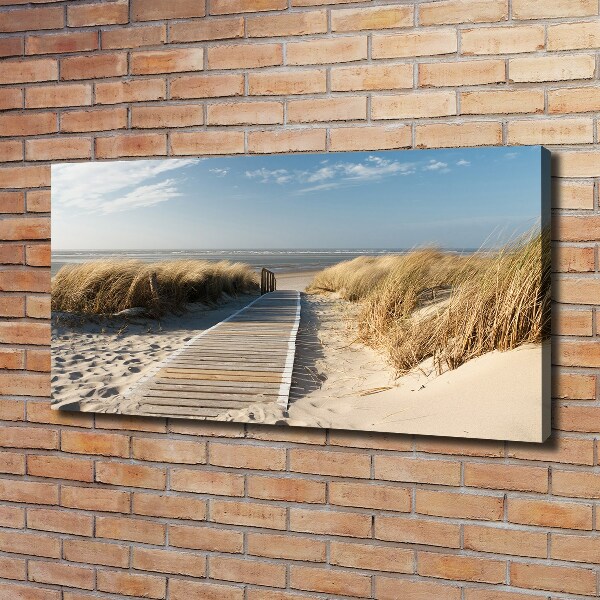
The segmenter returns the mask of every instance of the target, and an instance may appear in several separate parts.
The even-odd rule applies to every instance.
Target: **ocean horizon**
[[[385,254],[405,254],[415,248],[352,248],[316,249],[203,249],[111,250],[52,250],[52,276],[64,265],[106,259],[129,260],[139,260],[145,262],[153,262],[167,260],[198,260],[243,262],[258,270],[264,267],[278,273],[320,270],[344,261],[351,260],[360,256],[379,256]],[[446,248],[442,251],[470,254],[476,251],[475,249]]]

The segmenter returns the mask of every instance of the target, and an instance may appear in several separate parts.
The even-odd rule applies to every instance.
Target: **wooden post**
[[[261,274],[261,295],[271,292],[276,290],[276,280],[275,273],[262,267]]]

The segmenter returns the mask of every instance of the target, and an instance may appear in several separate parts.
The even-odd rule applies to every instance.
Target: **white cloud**
[[[214,174],[218,177],[222,177],[226,176],[229,172],[229,168],[213,168],[208,171]]]
[[[507,160],[511,160],[515,159],[518,155],[518,153],[516,152],[509,152],[504,155],[504,156]]]
[[[104,162],[95,162],[52,165],[52,203],[57,208],[75,208],[98,213],[121,212],[166,201],[179,196],[176,179],[156,179],[160,176],[198,163],[201,159],[192,158],[186,159]]]
[[[442,162],[431,159],[423,168],[423,170],[430,171],[439,171],[448,172],[447,166],[448,167],[447,163]]]
[[[470,166],[472,162],[462,159],[455,164],[458,166]]]
[[[275,169],[273,170],[265,168],[261,168],[253,171],[246,171],[245,176],[249,178],[254,178],[259,179],[261,183],[268,183],[272,182],[282,184],[291,181],[292,177],[290,173],[285,169]]]

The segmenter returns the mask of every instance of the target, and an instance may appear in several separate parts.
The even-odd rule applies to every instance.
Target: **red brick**
[[[93,536],[93,517],[89,515],[79,514],[69,511],[49,509],[33,509],[29,508],[27,512],[27,525],[28,529],[40,530],[54,532],[64,533],[81,536]]]
[[[23,161],[23,143],[18,140],[9,140],[7,141],[0,141],[0,161],[4,162],[8,162]]]
[[[27,404],[27,421],[34,423],[42,423],[73,426],[91,428],[93,424],[93,414],[70,411],[63,411],[53,410],[47,401],[40,401],[36,402],[30,401]],[[49,348],[39,350],[39,352],[49,353]]]
[[[239,531],[204,526],[198,527],[199,526],[177,525],[169,525],[169,542],[170,546],[215,552],[241,553],[243,549],[243,534]]]
[[[595,247],[575,247],[561,246],[554,249],[552,257],[553,263],[553,267],[556,272],[571,272],[575,273],[592,272],[595,268]]]
[[[471,487],[480,487],[484,488],[539,492],[545,494],[548,490],[548,468],[482,463],[465,463],[464,468],[464,485]]]
[[[504,502],[502,496],[481,495],[461,493],[452,493],[430,490],[418,489],[416,497],[416,512],[423,514],[456,518],[487,520],[502,520]]]
[[[598,15],[598,8],[594,0],[555,0],[551,3],[548,3],[543,0],[514,0],[512,8],[512,16],[516,19],[537,19],[569,17]]]
[[[458,47],[457,34],[455,29],[441,28],[433,30],[420,30],[390,35],[373,35],[372,50],[372,58],[409,58],[413,57],[452,54],[456,52]]]
[[[533,82],[556,81],[583,79],[592,79],[594,75],[595,63],[593,55],[582,54],[570,56],[544,56],[513,58],[509,60],[509,82]]]
[[[538,564],[531,564],[512,562],[510,566],[510,577],[511,585],[518,587],[539,590],[544,590],[589,595],[593,596],[596,592],[596,573],[591,569],[561,567]]]
[[[21,89],[4,88],[0,90],[0,110],[8,110],[16,108],[21,108],[23,104],[23,93]]]
[[[127,74],[127,57],[126,53],[108,53],[94,55],[69,57],[61,60],[61,79],[66,80],[89,79],[121,76]]]
[[[319,39],[297,42],[291,42],[287,43],[286,52],[286,63],[289,65],[303,65],[329,63],[337,63],[357,61],[367,58],[367,36],[345,36],[339,38]]]
[[[570,471],[553,469],[552,474],[552,495],[585,498],[583,499],[600,498],[600,474],[581,471]]]
[[[411,6],[384,6],[380,7],[367,8],[363,7],[356,9],[353,8],[336,10],[331,12],[332,31],[353,31],[373,29],[378,30],[390,28],[411,27],[414,22],[414,8]]]
[[[27,212],[50,212],[50,206],[51,196],[49,190],[30,190],[27,194]]]
[[[555,559],[570,561],[596,564],[600,563],[600,538],[578,535],[552,533],[551,557]]]
[[[23,508],[11,506],[0,506],[0,526],[4,527],[17,528],[21,529],[25,527],[25,509]],[[4,458],[8,456],[8,460],[11,461],[11,453],[2,453],[2,457]],[[4,463],[3,466],[4,467],[8,463]],[[24,473],[24,468],[20,471]],[[18,472],[13,474],[19,474]],[[24,456],[22,456],[23,460]]]
[[[296,535],[292,535],[285,534],[281,535],[257,533],[247,533],[247,552],[252,555],[278,559],[307,561],[312,562],[324,562],[326,558],[326,542],[322,540],[318,540]]]
[[[429,600],[435,598],[442,598],[445,600],[461,600],[461,588],[455,586],[445,585],[423,581],[412,581],[405,579],[401,579],[385,577],[375,577],[376,598],[379,600],[396,600],[400,597],[404,600]]]
[[[213,104],[209,104],[207,108],[207,124],[210,125],[273,124],[282,124],[284,116],[283,103],[279,102],[255,102]]]
[[[24,192],[12,192],[4,191],[0,193],[0,204],[2,213],[23,213],[25,205],[24,200]],[[14,249],[21,248],[21,246],[13,246],[3,245],[3,251],[14,247]]]
[[[293,448],[289,450],[290,465],[289,469],[296,472],[345,477],[366,478],[370,478],[370,465],[371,461],[370,456],[362,453],[337,452],[297,448]]]
[[[546,533],[524,530],[506,529],[499,527],[487,527],[475,525],[464,525],[464,547],[469,550],[514,556],[524,556],[542,558],[546,558],[548,542]]]
[[[25,102],[26,108],[38,108],[61,107],[88,105],[92,104],[92,88],[90,84],[69,84],[57,86],[42,86],[30,87],[26,89]]]
[[[310,70],[297,70],[289,72],[283,71],[267,72],[252,72],[248,74],[249,90],[249,95],[283,95],[304,94],[321,93],[326,91],[326,71],[319,69],[312,69]]]
[[[50,186],[50,167],[46,165],[41,166],[32,166],[0,168],[0,188],[32,188],[46,186]],[[35,221],[16,220],[10,221],[6,220],[0,223],[0,237],[4,242],[8,239],[45,239],[49,238],[49,221],[46,219]],[[7,231],[10,232],[14,230],[15,226],[22,227],[26,233],[20,234],[24,237],[16,238],[6,237]],[[34,227],[25,227],[28,224]],[[45,224],[46,230],[41,224]]]
[[[238,558],[215,556],[209,556],[209,563],[210,576],[212,579],[282,588],[286,586],[286,570],[285,565],[262,561],[257,561],[246,558]]]
[[[548,112],[551,114],[572,113],[589,112],[597,112],[600,108],[599,88],[596,86],[587,86],[583,87],[571,87],[553,90],[548,90]]]
[[[320,568],[299,566],[290,566],[290,586],[295,589],[319,592],[338,595],[364,597],[369,597],[371,589],[371,578],[367,576],[347,571]]]
[[[50,396],[50,382],[47,374],[24,374],[0,373],[0,388],[4,394],[20,396]]]
[[[24,354],[22,350],[0,350],[0,368],[5,369],[20,369],[24,368],[24,363],[23,356]]]
[[[288,7],[286,0],[212,0],[211,5],[210,14],[216,15],[219,14],[224,14],[252,12],[278,10],[282,10]]]
[[[193,17],[203,17],[205,14],[205,4],[196,0],[173,0],[167,4],[160,0],[131,0],[131,10],[132,20],[137,21],[145,21],[169,19],[183,19]]]
[[[544,110],[544,90],[515,89],[513,90],[473,91],[464,91],[460,93],[461,101],[461,113],[477,115],[486,114],[493,114],[542,113]]]
[[[244,596],[244,592],[242,588],[233,586],[198,582],[175,579],[171,579],[169,583],[169,592],[170,600],[242,600]]]
[[[164,599],[166,596],[166,578],[118,571],[98,571],[97,576],[97,588],[101,591],[139,597],[157,599]]]
[[[7,557],[0,557],[0,577],[4,579],[23,581],[27,579],[26,573],[27,571],[25,559],[19,559]]]
[[[150,134],[136,134],[120,135],[96,138],[95,149],[95,154],[97,158],[112,158],[166,155],[166,135],[159,133],[152,133]]]
[[[62,160],[90,158],[92,142],[90,138],[78,138],[71,137],[60,139],[42,139],[26,140],[25,153],[26,159],[31,161],[42,160],[46,161],[53,160]]]
[[[267,131],[250,131],[248,134],[248,149],[250,153],[268,153],[293,152],[324,151],[326,146],[326,129],[312,129],[295,130]]]
[[[249,17],[246,20],[246,25],[248,37],[271,37],[288,36],[309,35],[323,33],[327,33],[327,12],[323,10],[294,13],[288,13]],[[250,3],[253,6],[255,2]]]
[[[262,527],[269,529],[278,529],[282,530],[286,528],[286,508],[264,503],[211,500],[210,505],[210,520],[217,523]]]
[[[19,56],[23,54],[24,45],[24,41],[23,37],[12,37],[0,39],[0,57]]]
[[[254,68],[270,66],[281,65],[283,60],[282,48],[281,44],[273,44],[241,44],[217,46],[211,46],[208,50],[208,65],[210,69],[237,69]]]
[[[103,30],[101,33],[101,44],[103,49],[114,49],[133,48],[162,45],[166,42],[166,26],[161,24],[124,28],[118,28]],[[178,40],[170,39],[174,42]]]
[[[0,273],[0,290],[5,291],[16,291],[49,292],[51,289],[47,271],[15,270],[12,271],[4,271]],[[0,323],[0,331],[5,327],[5,334],[10,336],[14,343],[22,343],[18,341],[30,334],[37,340],[46,340],[44,331],[45,325],[39,324],[15,323]],[[28,342],[31,343],[44,343],[44,341]]]
[[[200,155],[223,154],[236,154],[244,152],[244,133],[240,131],[200,131],[196,132],[176,133],[171,134],[170,141],[170,148],[173,155]]]
[[[330,129],[329,150],[335,151],[375,150],[380,149],[394,149],[412,146],[412,132],[410,126],[395,126],[389,127],[373,126],[363,127],[359,126],[357,127],[342,127]]]
[[[330,510],[311,510],[296,508],[290,509],[290,521],[289,530],[294,531],[319,534],[324,535],[331,535],[355,537],[370,537],[372,528],[371,523],[371,519],[370,515]]]
[[[170,86],[170,97],[174,99],[203,98],[234,96],[239,96],[243,94],[244,88],[244,80],[243,75],[233,74],[217,75],[197,75],[178,77],[172,80]]]
[[[555,153],[556,158],[556,169],[554,169],[553,174],[558,177],[597,177],[600,173],[600,153],[591,151],[587,152],[582,151],[570,152],[559,152]]]
[[[235,445],[224,443],[219,443],[211,442],[209,446],[209,462],[214,465],[228,467],[265,470],[285,470],[286,454],[285,449],[265,446]]]
[[[375,479],[394,481],[425,483],[453,486],[460,486],[461,472],[461,463],[457,461],[427,460],[384,455],[375,455],[374,462]]]
[[[3,68],[0,74],[0,84],[23,83],[30,83],[57,80],[58,76],[58,62],[54,59],[32,59],[3,61]]]
[[[137,542],[156,545],[163,545],[165,538],[165,525],[153,521],[127,517],[118,517],[98,516],[96,519],[96,537]]]
[[[508,521],[521,524],[573,529],[592,530],[592,506],[588,505],[564,502],[511,498],[508,502]]]
[[[543,444],[530,444],[508,443],[508,457],[529,460],[576,464],[590,465],[594,464],[593,453],[593,443],[589,440],[564,437],[554,438]]]
[[[71,133],[93,131],[109,131],[119,129],[124,129],[127,125],[127,109],[123,108],[115,108],[115,109],[63,112],[60,116],[60,128],[62,132]]]
[[[84,454],[94,454],[106,456],[129,457],[129,437],[124,435],[103,433],[96,432],[92,433],[65,430],[62,432],[61,449],[65,452]]]
[[[244,496],[244,477],[240,474],[218,471],[175,469],[171,469],[170,485],[172,490],[215,495],[238,496]]]
[[[26,41],[26,54],[30,55],[39,54],[60,54],[90,51],[98,49],[98,35],[96,31],[84,31],[80,32],[70,31],[64,34],[38,35],[28,35]]]
[[[206,572],[206,558],[192,553],[177,552],[144,548],[134,548],[132,566],[139,570],[180,575],[186,575],[192,577],[204,577]]]
[[[22,245],[8,244],[2,244],[0,247],[0,264],[23,264],[24,260],[24,249]],[[11,207],[7,206],[6,208],[8,209]],[[2,200],[0,197],[0,203]]]
[[[244,19],[241,17],[234,17],[220,19],[185,21],[170,23],[169,28],[170,40],[175,43],[216,40],[232,38],[241,38],[244,34]]]
[[[419,24],[426,25],[491,22],[502,21],[508,19],[508,2],[504,0],[445,0],[421,4],[419,8]]]
[[[0,116],[0,136],[26,136],[42,134],[53,133],[57,131],[57,117],[56,113],[48,112],[36,113],[30,114],[20,113],[16,114],[12,113],[8,113]]]
[[[56,537],[51,537],[46,535],[12,531],[0,531],[0,551],[39,557],[60,558],[60,539]]]
[[[372,119],[397,119],[434,117],[455,115],[457,111],[456,93],[445,92],[410,93],[393,95],[373,96],[371,107]]]
[[[50,318],[50,296],[28,296],[26,307],[26,316],[33,318]],[[47,357],[42,351],[28,351],[28,370],[30,368],[29,363],[44,365],[49,362],[49,353]],[[44,369],[35,368],[34,370],[42,370],[47,371],[50,369],[42,368]]]
[[[357,543],[349,543],[332,541],[330,545],[330,563],[334,565],[380,571],[388,571],[396,573],[413,573],[414,551],[406,548],[396,548],[387,546]]]
[[[25,302],[24,297],[12,294],[0,295],[0,314],[5,317],[20,317],[25,316]]]
[[[147,438],[133,438],[133,457],[142,460],[156,462],[195,464],[204,464],[206,461],[206,444],[203,442]]]
[[[25,247],[25,255],[27,264],[33,267],[49,267],[51,262],[50,251],[50,244],[27,244]],[[36,271],[40,277],[45,276],[47,280],[49,274],[47,270],[43,271]],[[48,289],[43,291],[49,291]],[[36,291],[35,289],[30,291]]]
[[[134,107],[130,110],[132,114],[131,121],[132,128],[168,128],[184,127],[200,125],[204,124],[204,107],[200,104],[185,104],[187,105],[155,106],[146,106]]]
[[[89,482],[93,481],[93,462],[89,460],[77,459],[60,456],[36,455],[29,455],[27,465],[27,471],[29,475],[41,477],[72,480]]]
[[[29,481],[21,481],[0,479],[0,500],[13,502],[48,505],[56,505],[58,502],[58,486],[54,484]]]
[[[89,540],[73,539],[65,539],[63,542],[63,548],[64,558],[71,562],[79,562],[88,564],[127,568],[129,565],[129,547],[124,545]]]
[[[470,60],[451,63],[423,63],[419,65],[419,87],[454,87],[472,85],[478,85],[504,82],[506,77],[505,72],[505,62],[501,60]]]
[[[18,448],[45,449],[49,450],[58,448],[58,430],[39,427],[26,427],[0,426],[0,446],[8,448]]]
[[[332,90],[337,91],[372,90],[388,90],[413,88],[413,69],[412,65],[401,64],[403,65],[370,65],[346,67],[334,67],[331,71],[331,82]]]
[[[500,584],[505,582],[506,574],[506,563],[503,561],[448,554],[425,552],[418,552],[418,558],[417,571],[419,575],[453,580],[481,582]]]
[[[545,49],[545,28],[541,26],[516,26],[512,25],[503,27],[466,29],[461,31],[461,54],[466,55],[486,55],[509,54],[532,52]]]
[[[127,0],[119,0],[100,4],[83,4],[67,6],[67,25],[70,27],[84,27],[101,25],[122,24],[128,23],[129,19]]]
[[[416,147],[421,148],[460,147],[486,145],[497,145],[501,143],[502,137],[501,123],[491,122],[468,122],[459,124],[438,124],[416,125]]]
[[[56,7],[40,7],[10,10],[0,13],[0,32],[10,32],[29,31],[49,29],[61,29],[64,25],[64,11],[63,7],[58,6]]]
[[[300,479],[285,477],[265,477],[251,476],[247,478],[247,495],[254,498],[272,500],[279,500],[291,502],[324,503],[326,494],[325,483],[307,479]]]
[[[166,98],[166,82],[162,79],[145,79],[140,80],[105,82],[100,82],[96,84],[96,104],[114,104],[130,102],[140,102],[147,101],[162,100]],[[108,126],[105,130],[109,130]]]
[[[574,342],[562,341],[558,344],[553,355],[553,362],[558,365],[567,366],[590,367],[592,368],[600,366],[600,348],[596,341],[591,341]]]
[[[103,483],[120,486],[137,487],[155,489],[165,489],[166,485],[166,469],[133,464],[121,463],[114,462],[97,462],[96,467],[96,481]]]
[[[0,402],[0,420],[5,421],[23,421],[23,413],[24,403],[19,400],[14,400],[2,399]],[[6,428],[7,438],[5,439],[11,439],[9,428]]]
[[[441,521],[418,518],[389,516],[377,516],[375,518],[375,539],[415,544],[460,548],[460,525]]]
[[[180,48],[172,50],[167,50],[136,52],[132,53],[130,59],[130,68],[131,74],[140,75],[194,71],[198,71],[203,69],[203,60],[204,52],[202,48]]]
[[[553,385],[552,396],[556,398],[564,399],[581,400],[594,399],[595,393],[596,377],[592,375],[576,373],[563,373],[559,372],[555,374],[553,372]]]
[[[133,498],[133,512],[140,515],[169,518],[192,520],[204,520],[206,517],[206,501],[193,498],[176,496],[134,493]]]
[[[128,513],[130,505],[130,493],[124,491],[108,489],[102,489],[95,487],[71,487],[63,485],[61,489],[60,505],[64,507],[106,512],[115,512]]]
[[[44,589],[31,587],[30,585],[25,585],[6,583],[0,583],[0,594],[12,600],[61,600],[60,598],[61,592],[56,590]]]

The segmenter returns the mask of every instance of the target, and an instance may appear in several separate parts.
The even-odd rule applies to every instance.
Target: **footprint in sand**
[[[83,373],[79,371],[74,371],[70,373],[69,374],[69,379],[72,381],[79,379],[83,376]]]

